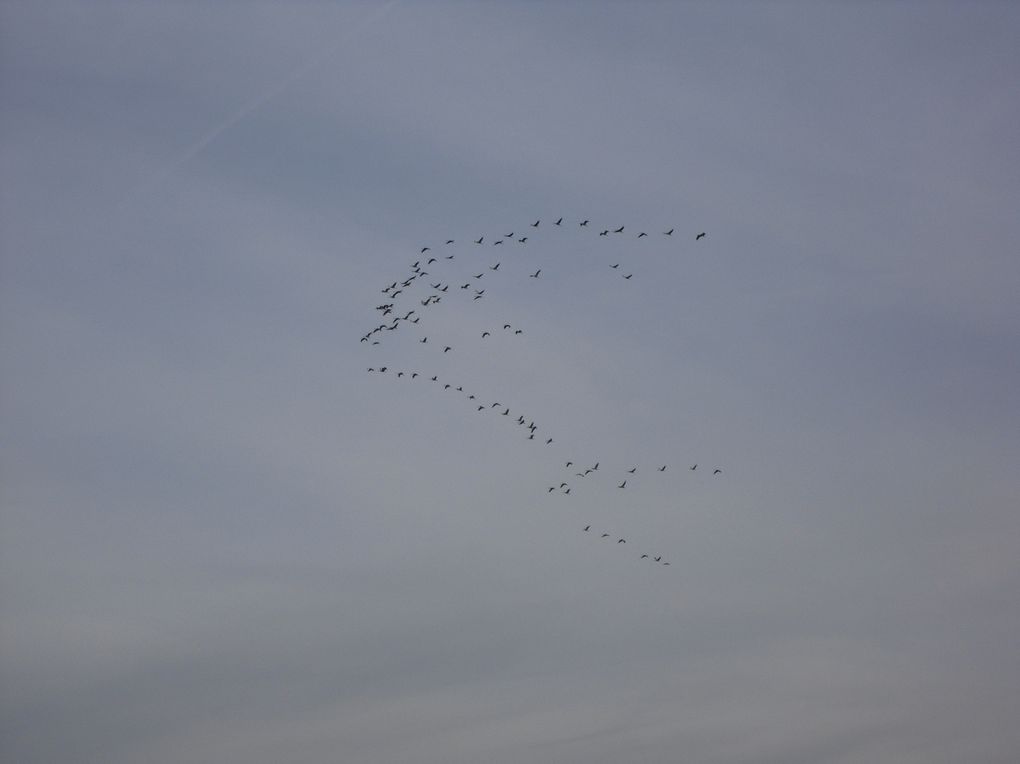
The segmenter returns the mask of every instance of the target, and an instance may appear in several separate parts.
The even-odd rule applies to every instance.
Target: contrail
[[[159,185],[176,170],[202,152],[223,133],[286,90],[299,79],[323,65],[336,51],[338,47],[384,16],[399,0],[389,0],[355,26],[349,28],[341,38],[322,52],[294,70],[282,80],[249,100],[227,118],[207,131],[195,141],[180,151],[165,167],[137,185],[117,206],[117,212],[122,211],[130,201],[154,186]]]

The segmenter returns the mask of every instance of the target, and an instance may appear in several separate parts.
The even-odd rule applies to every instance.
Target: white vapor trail
[[[160,184],[176,170],[202,152],[222,134],[252,113],[288,89],[294,82],[323,65],[336,51],[338,47],[383,17],[398,0],[389,0],[359,23],[347,29],[345,34],[332,45],[294,70],[282,80],[249,100],[224,120],[211,128],[171,159],[168,165],[137,185],[117,206],[117,211],[121,212],[131,201],[149,189]]]

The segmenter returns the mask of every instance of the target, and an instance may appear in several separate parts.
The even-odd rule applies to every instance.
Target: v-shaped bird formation
[[[546,265],[532,272],[516,272],[509,260],[484,257],[485,247],[506,246],[523,247],[528,245],[529,237],[541,236],[546,230],[540,218],[524,226],[529,234],[523,235],[516,228],[508,233],[468,237],[468,253],[456,252],[457,236],[445,239],[443,254],[432,255],[433,245],[421,245],[406,274],[385,284],[380,291],[386,301],[374,307],[382,321],[360,336],[360,342],[372,346],[381,345],[389,332],[416,329],[420,335],[418,343],[434,348],[438,354],[457,353],[456,347],[432,336],[422,319],[445,299],[459,299],[475,303],[488,297],[490,288],[497,288],[511,278],[524,285],[531,279],[539,279]],[[466,391],[462,384],[415,370],[397,369],[392,365],[373,364],[367,372],[432,385],[439,393],[461,395],[475,413],[497,417],[527,440],[544,447],[552,445],[556,439],[542,432],[533,418],[515,405],[476,392]],[[600,482],[603,488],[614,486],[617,494],[648,475],[652,479],[666,479],[669,463],[611,469],[597,460],[585,467],[569,460],[562,467],[564,479],[543,489],[546,495],[571,496],[575,488],[599,485],[601,476],[616,473],[618,482]],[[638,247],[654,236],[645,231],[626,233],[626,225],[590,226],[590,219],[570,222],[559,216],[549,224],[555,232],[573,228],[579,235],[610,238],[632,238]],[[505,338],[523,342],[526,336],[524,329],[511,320],[501,324],[479,326],[478,341],[490,342]],[[595,530],[590,523],[581,530],[621,546],[627,543],[627,537]],[[671,563],[659,553],[641,553],[637,558],[668,567]],[[611,272],[629,282],[634,276],[634,272],[620,273],[620,262],[609,266]],[[467,278],[449,272],[461,264],[458,259],[471,261],[466,270]],[[676,242],[676,226],[661,231],[660,236]],[[699,231],[688,239],[701,246],[708,233]],[[723,474],[722,467],[712,466],[712,478]],[[692,473],[699,468],[695,462],[686,471]],[[514,253],[509,249],[500,251],[505,256]],[[488,276],[485,288],[479,283]]]

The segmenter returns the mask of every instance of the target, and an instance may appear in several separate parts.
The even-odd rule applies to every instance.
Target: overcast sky
[[[128,764],[414,763],[991,764],[1020,761],[1020,217],[1019,11],[1014,3],[623,3],[4,2],[0,3],[0,747],[5,761]],[[359,343],[388,301],[421,317]],[[379,290],[409,276],[423,246],[440,260],[395,299]],[[421,306],[435,283],[451,285],[438,305]]]

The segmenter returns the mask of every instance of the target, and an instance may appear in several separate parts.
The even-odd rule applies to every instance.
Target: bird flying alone
[[[696,241],[706,236],[706,232],[702,232],[698,234],[695,236]]]

